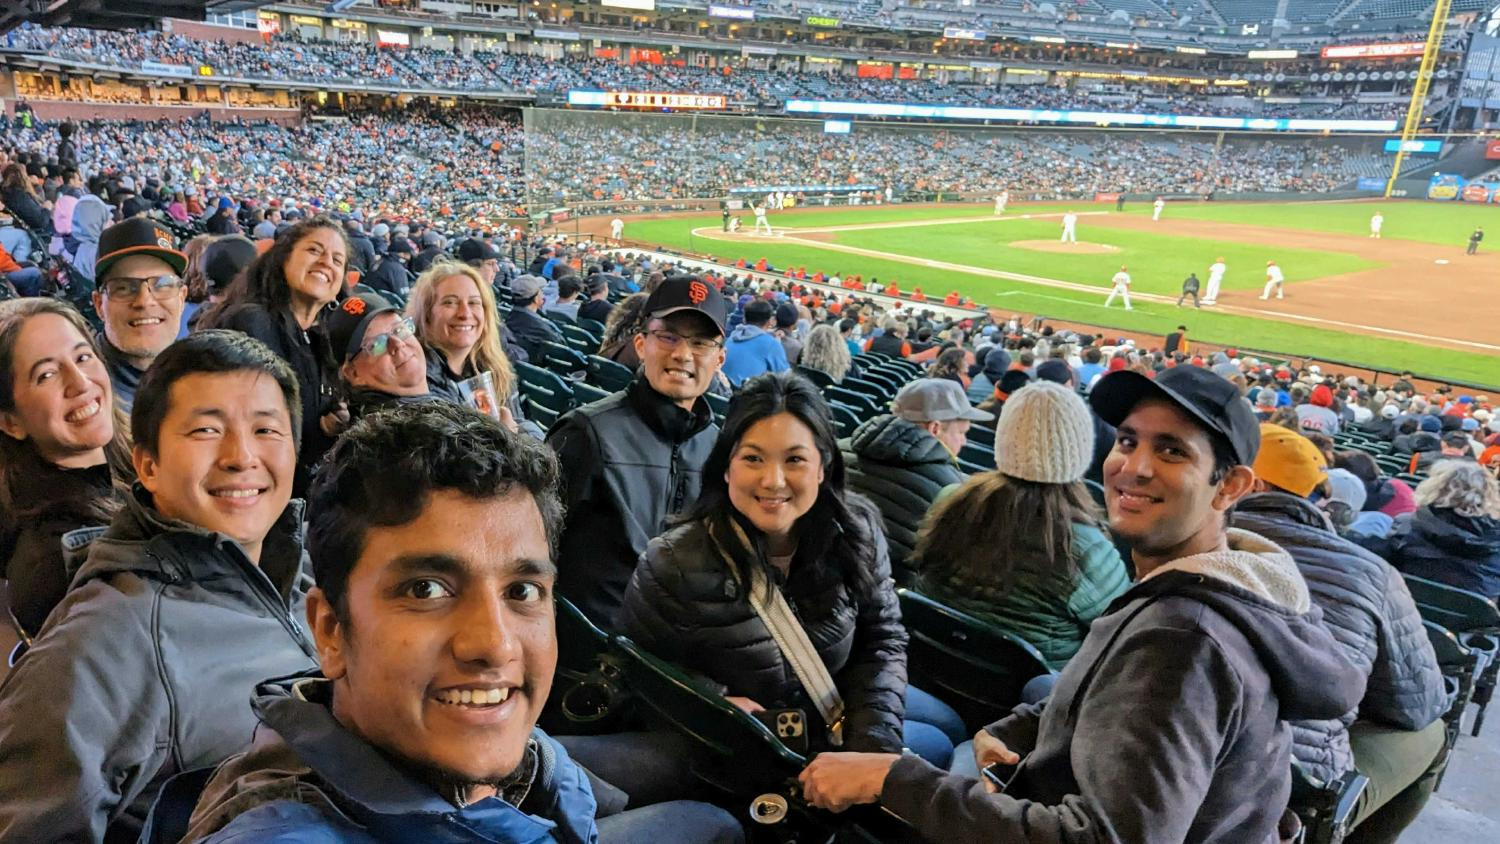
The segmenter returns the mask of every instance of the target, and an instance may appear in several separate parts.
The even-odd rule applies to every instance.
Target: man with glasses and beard
[[[642,367],[632,384],[612,396],[569,412],[557,422],[547,439],[560,458],[567,515],[558,556],[558,589],[599,626],[613,630],[627,582],[649,540],[664,530],[668,516],[684,511],[699,494],[701,470],[718,432],[703,396],[724,361],[725,302],[717,289],[694,276],[665,279],[644,304],[650,321],[633,342]]]
[[[170,232],[149,219],[136,217],[111,226],[101,233],[95,268],[96,288],[92,294],[93,306],[104,324],[103,352],[114,391],[122,410],[129,414],[141,376],[160,353],[178,337],[187,290],[181,277],[186,265],[186,256],[176,249]]]

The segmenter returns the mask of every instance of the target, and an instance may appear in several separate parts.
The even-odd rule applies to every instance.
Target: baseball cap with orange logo
[[[142,217],[132,217],[103,230],[98,239],[98,252],[95,262],[95,277],[102,279],[111,265],[128,255],[145,254],[158,258],[170,265],[177,274],[183,273],[187,262],[186,256],[175,248],[175,240],[170,230],[152,220]]]
[[[648,298],[644,309],[652,318],[663,319],[672,314],[687,310],[699,311],[711,319],[721,337],[725,332],[726,309],[723,297],[714,285],[694,276],[675,276],[665,279]]]

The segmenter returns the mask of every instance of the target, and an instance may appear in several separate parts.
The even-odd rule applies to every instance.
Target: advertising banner
[[[185,66],[147,60],[142,62],[142,70],[148,73],[164,76],[191,77],[195,74],[192,68]]]
[[[1430,181],[1427,194],[1428,199],[1437,199],[1450,200],[1457,199],[1465,183],[1463,178],[1455,174],[1435,174]]]
[[[1491,160],[1500,159],[1500,140],[1487,140],[1484,157]]]
[[[1489,186],[1477,183],[1473,183],[1464,187],[1460,195],[1462,200],[1466,202],[1475,202],[1484,203],[1490,201],[1491,191]]]

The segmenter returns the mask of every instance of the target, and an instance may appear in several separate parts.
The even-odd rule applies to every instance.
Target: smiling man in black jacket
[[[836,810],[877,799],[933,841],[1267,843],[1279,840],[1276,829],[1290,794],[1290,719],[1336,718],[1355,706],[1364,693],[1364,675],[1348,663],[1312,608],[1307,586],[1287,553],[1258,535],[1228,528],[1226,515],[1252,487],[1259,431],[1253,412],[1232,384],[1197,366],[1164,371],[1155,381],[1129,371],[1107,375],[1091,392],[1092,407],[1119,432],[1103,473],[1111,528],[1130,543],[1140,581],[1094,623],[1080,651],[1062,672],[1048,701],[1022,706],[975,737],[976,763],[1020,764],[1004,795],[988,794],[970,777],[943,771],[909,755],[823,754],[801,775],[805,795],[814,805]]]
[[[625,389],[609,397],[569,412],[557,422],[546,440],[558,454],[562,469],[567,517],[558,555],[558,590],[601,627],[614,630],[627,583],[649,541],[665,530],[668,516],[684,512],[699,494],[701,470],[719,430],[703,397],[724,359],[724,300],[714,287],[694,277],[676,277],[663,282],[644,304],[650,318],[645,331],[635,337],[635,348],[642,362],[640,375]]]

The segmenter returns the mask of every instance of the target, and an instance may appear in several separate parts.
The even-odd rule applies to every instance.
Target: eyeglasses
[[[133,300],[137,298],[143,286],[150,290],[154,298],[159,301],[166,301],[171,299],[185,282],[178,276],[167,274],[153,277],[119,277],[111,278],[103,282],[103,289],[106,296],[112,299]]]
[[[373,357],[378,358],[391,350],[391,339],[405,339],[414,335],[415,327],[414,322],[409,318],[402,318],[390,331],[377,335],[361,346],[361,350]]]
[[[683,341],[687,342],[693,354],[698,355],[708,355],[722,348],[723,342],[703,337],[684,337],[674,332],[663,330],[652,330],[645,333],[652,336],[667,349],[676,349]]]

